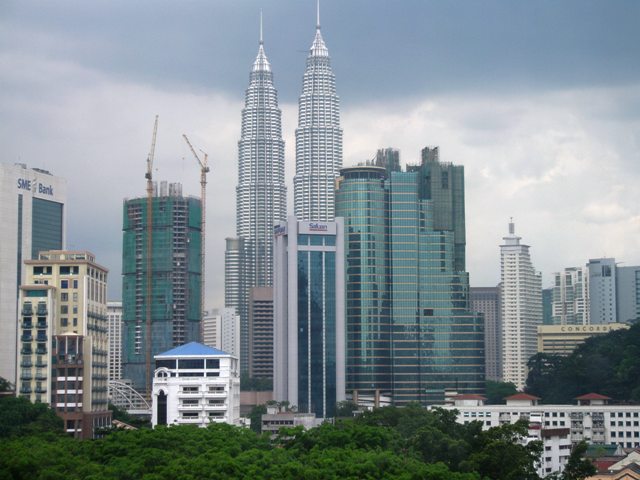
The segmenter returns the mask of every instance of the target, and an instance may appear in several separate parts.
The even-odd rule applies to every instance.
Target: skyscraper
[[[3,227],[0,231],[0,376],[14,384],[16,379],[17,311],[18,286],[25,280],[24,260],[37,259],[40,251],[64,248],[66,237],[66,196],[67,184],[65,179],[53,175],[46,170],[30,168],[23,164],[8,165],[0,164],[0,223]]]
[[[108,334],[108,354],[109,380],[120,380],[122,377],[122,302],[118,301],[107,302]]]
[[[552,321],[554,325],[587,325],[590,323],[589,312],[589,275],[587,267],[570,267],[561,272],[554,273],[554,285],[552,291]]]
[[[502,373],[502,357],[501,353],[502,331],[502,326],[500,294],[500,286],[494,287],[470,287],[470,296],[471,308],[473,312],[479,312],[484,315],[485,355],[485,374],[487,379],[495,381],[499,381]]]
[[[502,291],[501,306],[503,322],[502,329],[502,381],[514,383],[519,389],[524,387],[528,373],[527,363],[531,356],[537,354],[537,327],[542,324],[542,298],[541,275],[535,271],[530,258],[529,246],[520,243],[521,237],[516,236],[514,222],[509,222],[509,234],[503,238],[504,244],[500,246],[501,258],[501,273]]]
[[[201,202],[198,198],[182,196],[182,185],[162,182],[158,193],[152,199],[152,223],[151,278],[147,276],[148,237],[151,233],[147,229],[147,197],[124,200],[123,225],[123,263],[122,267],[123,283],[123,378],[131,380],[135,389],[144,392],[150,392],[153,362],[147,363],[155,355],[188,342],[198,340],[200,336],[201,318]],[[152,283],[152,298],[149,306],[146,293],[147,281]],[[151,308],[151,325],[147,324],[147,307]]]
[[[617,300],[616,263],[614,258],[600,258],[598,259],[591,259],[587,262],[589,294],[589,312],[591,324],[605,324],[617,322]]]
[[[291,216],[288,221],[276,227],[276,247],[274,293],[275,300],[274,369],[274,395],[276,400],[285,401],[297,406],[299,412],[313,413],[319,418],[335,417],[336,403],[345,399],[344,246],[342,219],[338,218],[333,222],[300,222]]]
[[[245,96],[245,106],[242,112],[241,137],[238,143],[238,184],[236,190],[236,235],[241,241],[235,246],[239,256],[239,270],[235,276],[230,271],[226,281],[239,286],[237,304],[232,301],[226,302],[226,307],[236,307],[241,319],[241,351],[240,364],[242,371],[247,371],[249,362],[248,300],[249,290],[254,287],[267,287],[273,284],[273,226],[286,219],[286,189],[284,175],[284,143],[281,130],[281,111],[278,106],[277,92],[273,83],[273,75],[264,50],[261,24],[258,53],[251,70],[249,84]]]
[[[468,273],[464,269],[464,210],[463,167],[439,162],[437,148],[422,151],[422,163],[401,171],[394,151],[385,150],[377,155],[376,164],[385,166],[362,166],[342,169],[336,192],[336,215],[343,217],[345,226],[347,367],[346,391],[360,397],[389,396],[397,406],[417,401],[423,404],[442,403],[445,388],[457,388],[460,393],[478,393],[484,389],[484,350],[483,317],[470,310]]]
[[[335,76],[332,70],[328,51],[321,34],[319,13],[318,9],[316,33],[308,55],[303,80],[303,86],[299,101],[298,126],[296,130],[296,173],[294,179],[294,212],[298,220],[332,221],[335,215],[334,198],[335,181],[342,165],[342,130],[340,126],[339,98],[336,93]]]

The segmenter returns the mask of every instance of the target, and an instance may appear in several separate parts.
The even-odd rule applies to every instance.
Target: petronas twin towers
[[[287,219],[284,150],[281,123],[281,116],[272,71],[264,50],[261,25],[258,53],[251,71],[242,114],[241,138],[238,143],[238,184],[236,190],[236,239],[228,239],[225,266],[225,302],[227,307],[236,307],[241,319],[241,369],[248,372],[250,343],[249,320],[249,293],[252,287],[268,287],[272,285],[273,271],[273,226]],[[298,126],[296,130],[296,173],[294,179],[294,213],[299,220],[330,221],[334,219],[334,184],[342,164],[342,130],[340,126],[339,101],[335,86],[335,76],[331,68],[328,50],[322,38],[318,13],[315,37],[310,49],[303,78],[303,88],[299,99]]]

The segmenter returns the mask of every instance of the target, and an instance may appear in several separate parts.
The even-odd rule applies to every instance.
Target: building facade
[[[36,259],[41,251],[64,248],[66,237],[66,200],[67,184],[66,179],[52,175],[48,171],[36,168],[28,168],[23,164],[8,165],[0,163],[0,221],[2,228],[0,235],[0,376],[15,385],[16,377],[16,345],[18,345],[16,322],[18,316],[17,303],[19,287],[25,280],[24,260]]]
[[[17,362],[21,367],[16,386],[18,395],[28,398],[33,402],[48,403],[63,420],[65,432],[78,438],[94,438],[97,429],[110,426],[111,414],[107,407],[108,357],[108,329],[106,296],[107,270],[96,263],[92,253],[78,251],[46,251],[40,253],[38,260],[25,260],[25,282],[20,288],[18,325],[20,330],[19,347]]]
[[[617,314],[618,322],[632,322],[640,320],[640,266],[631,266],[625,267],[619,266],[616,268]]]
[[[614,258],[600,258],[598,259],[590,259],[587,265],[588,274],[590,323],[595,324],[600,324],[615,323],[617,320],[616,265]]]
[[[396,170],[394,156],[384,155],[391,167],[363,166],[342,169],[336,192],[336,212],[345,222],[347,354],[347,391],[357,398],[383,396],[391,398],[396,406],[415,401],[425,404],[442,403],[445,388],[456,386],[463,391],[475,392],[484,390],[484,329],[482,315],[471,313],[468,274],[464,270],[464,204],[463,167],[438,162],[437,149],[426,148],[422,153],[422,164],[408,167],[406,172]]]
[[[205,427],[212,423],[227,423],[233,425],[240,425],[240,387],[239,366],[237,357],[216,349],[195,342],[191,342],[155,356],[155,368],[153,380],[152,407],[152,426],[163,425],[194,425]]]
[[[542,325],[538,327],[537,342],[538,340],[538,352],[541,353],[565,356],[570,355],[575,349],[589,338],[595,336],[604,335],[616,330],[629,328],[629,324],[611,323],[612,324],[582,325]]]
[[[483,313],[484,319],[484,336],[485,358],[485,375],[488,380],[498,381],[501,379],[502,371],[502,356],[501,352],[502,332],[501,306],[500,295],[500,286],[494,287],[470,287],[470,295],[471,311]]]
[[[302,413],[313,413],[319,418],[329,418],[335,415],[336,403],[345,399],[344,248],[342,219],[336,218],[334,222],[298,222],[293,216],[286,222],[275,227],[275,273],[274,292],[275,314],[274,355],[274,396],[277,401],[287,401]]]
[[[206,345],[226,352],[239,359],[240,351],[240,318],[237,314],[235,308],[226,308],[215,309],[205,312],[203,329],[204,343]]]
[[[120,380],[122,377],[122,302],[117,301],[107,302],[108,334],[109,355],[108,358],[108,370],[109,380]]]
[[[144,394],[149,394],[153,372],[152,356],[201,337],[201,201],[197,198],[182,196],[182,185],[162,182],[152,199],[151,223],[153,232],[150,237],[146,197],[124,200],[123,218],[123,262],[122,266],[123,284],[122,294],[123,298],[123,378],[131,380],[134,388]]]
[[[589,272],[587,268],[583,267],[570,267],[561,272],[554,273],[554,284],[552,296],[552,321],[554,325],[588,325],[590,321],[589,313],[590,309],[589,304]]]
[[[274,346],[273,338],[274,334],[274,312],[273,291],[273,287],[255,287],[250,289],[249,298],[249,342],[250,346],[249,367],[249,373],[251,378],[267,379],[272,380],[273,376]]]
[[[535,355],[537,351],[537,327],[542,324],[542,298],[541,277],[540,273],[536,272],[532,264],[529,251],[529,246],[520,243],[521,237],[516,236],[514,224],[509,222],[509,235],[503,238],[504,242],[500,247],[501,259],[501,278],[502,290],[501,307],[503,323],[502,332],[502,381],[514,383],[520,389],[524,387],[528,373],[527,364],[531,356]]]
[[[298,109],[298,126],[295,133],[296,139],[296,172],[294,178],[294,212],[297,219],[307,221],[332,221],[335,215],[334,206],[334,195],[335,181],[342,166],[342,130],[340,126],[339,98],[336,93],[335,76],[332,69],[328,50],[321,34],[320,23],[318,14],[315,37],[308,54],[303,80],[302,92],[299,98]]]

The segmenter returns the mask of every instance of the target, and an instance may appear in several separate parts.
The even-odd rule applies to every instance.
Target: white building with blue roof
[[[155,367],[152,391],[152,425],[174,425],[189,424],[204,427],[212,423],[226,423],[236,425],[240,425],[240,382],[239,359],[235,356],[214,348],[195,342],[191,342],[155,356]]]

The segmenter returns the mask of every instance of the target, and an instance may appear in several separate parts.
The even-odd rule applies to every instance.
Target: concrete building
[[[120,380],[122,377],[122,302],[107,302],[108,334],[109,355],[108,356],[108,370],[109,380]]]
[[[613,324],[583,325],[546,325],[538,326],[538,352],[542,353],[565,356],[570,355],[575,349],[589,338],[595,336],[604,335],[612,331],[622,329],[628,329],[630,325],[626,324],[612,323]]]
[[[589,301],[589,270],[585,267],[570,267],[561,272],[554,273],[554,284],[552,296],[552,321],[554,325],[587,325],[591,323],[589,314],[590,310]]]
[[[269,379],[273,380],[274,344],[273,338],[274,334],[274,312],[273,287],[255,287],[250,289],[249,300],[249,343],[250,347],[249,366],[249,373],[251,378]]]
[[[615,444],[625,448],[640,448],[640,405],[618,405],[610,403],[610,398],[598,394],[590,393],[576,398],[576,405],[543,405],[538,403],[539,398],[525,394],[518,394],[506,398],[506,405],[485,405],[481,400],[471,404],[464,404],[457,401],[452,405],[444,405],[444,409],[458,409],[457,422],[468,423],[472,421],[481,421],[484,430],[507,423],[514,423],[520,419],[531,420],[532,416],[540,419],[541,428],[570,428],[570,440],[574,445],[584,439],[587,443],[600,445]]]
[[[334,208],[334,196],[335,180],[339,175],[339,170],[342,166],[342,129],[340,125],[339,97],[336,93],[335,76],[332,69],[328,50],[321,34],[319,12],[318,13],[315,37],[308,54],[301,93],[298,104],[298,126],[295,131],[296,143],[296,170],[294,178],[294,212],[297,219],[303,221],[333,221],[335,215]]]
[[[96,429],[110,425],[111,413],[107,407],[108,353],[106,285],[107,281],[107,270],[96,263],[92,253],[78,251],[47,251],[39,253],[38,260],[25,260],[25,283],[20,287],[18,325],[20,330],[19,349],[17,356],[20,372],[16,387],[18,395],[28,398],[33,402],[48,403],[64,421],[65,432],[79,438],[94,438]]]
[[[589,287],[589,312],[591,324],[600,324],[615,323],[617,320],[616,265],[614,258],[602,258],[598,259],[590,259],[587,264],[587,268],[589,275],[588,281]]]
[[[616,290],[617,296],[616,301],[617,321],[621,323],[628,322],[640,321],[640,266],[631,266],[625,267],[621,266],[617,266],[616,271]]]
[[[123,210],[123,262],[122,266],[123,284],[123,378],[131,380],[133,387],[144,395],[149,394],[153,373],[153,355],[194,340],[201,339],[201,201],[197,198],[183,196],[181,184],[161,182],[159,192],[156,187],[152,201],[151,221],[153,234],[150,238],[146,197],[125,200]],[[152,263],[147,262],[150,254]]]
[[[366,165],[342,169],[336,191],[336,215],[344,218],[345,230],[347,325],[347,392],[357,399],[390,396],[396,406],[416,401],[425,405],[443,402],[445,388],[456,386],[463,391],[483,391],[485,378],[484,329],[482,315],[473,313],[469,301],[468,274],[465,269],[464,167],[438,161],[438,148],[424,148],[420,165],[412,165],[402,172],[392,150],[379,151],[375,162],[388,167]]]
[[[236,301],[224,303],[228,307],[235,307],[241,319],[241,367],[243,372],[248,372],[252,347],[250,343],[249,308],[251,289],[255,287],[271,287],[273,280],[273,226],[285,220],[287,208],[284,153],[281,124],[281,113],[271,67],[265,53],[261,26],[258,52],[250,73],[250,82],[245,94],[245,104],[242,112],[241,135],[238,144],[238,183],[236,189],[236,237],[241,240],[230,253],[235,250],[239,253],[239,270],[228,270],[229,289],[240,287]]]
[[[268,406],[268,413],[262,415],[261,432],[263,433],[267,432],[275,436],[283,428],[291,428],[301,426],[306,430],[316,427],[318,424],[318,420],[313,413],[281,412],[277,412]]]
[[[211,423],[226,423],[234,425],[240,425],[240,382],[239,363],[237,357],[216,349],[195,342],[191,342],[155,356],[155,370],[153,380],[152,407],[152,425],[182,425],[186,424],[204,427]]]
[[[16,327],[18,290],[25,279],[23,260],[36,259],[41,251],[64,248],[66,239],[66,209],[67,185],[66,179],[52,175],[48,171],[36,168],[28,168],[23,164],[8,165],[0,163],[0,223],[2,227],[0,234],[0,376],[15,385],[16,379],[16,351],[18,331]]]
[[[276,226],[274,300],[275,304],[274,363],[274,396],[277,401],[287,401],[292,405],[296,405],[299,413],[313,413],[320,418],[334,417],[336,403],[345,399],[344,249],[343,222],[339,217],[333,222],[299,222],[291,216],[287,223]]]
[[[237,314],[235,308],[223,308],[206,311],[203,320],[203,327],[204,345],[224,351],[238,358],[240,357],[240,318]]]
[[[542,324],[542,300],[541,275],[535,271],[530,258],[529,246],[520,243],[521,238],[515,234],[514,223],[509,222],[509,235],[503,238],[504,244],[500,246],[501,260],[501,273],[502,295],[501,300],[502,322],[502,381],[514,383],[519,389],[524,387],[528,373],[527,362],[537,351],[537,327]]]
[[[500,286],[494,287],[470,287],[470,297],[471,311],[483,313],[484,319],[484,338],[485,360],[485,373],[486,379],[497,381],[501,380],[502,370],[502,355],[501,351],[502,333],[502,326],[500,292]]]

